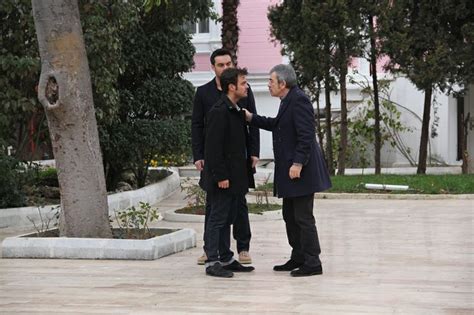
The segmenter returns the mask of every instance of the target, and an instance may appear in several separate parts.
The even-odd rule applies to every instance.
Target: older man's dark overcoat
[[[309,99],[299,87],[292,87],[281,103],[279,111],[275,118],[270,118],[259,116],[254,114],[250,124],[257,127],[271,131],[273,138],[273,147],[275,163],[274,182],[274,194],[279,197],[287,198],[303,196],[318,192],[323,191],[331,187],[331,181],[319,145],[316,141],[315,132],[314,110]],[[290,179],[289,174],[289,170],[293,163],[299,163],[303,165],[300,179]]]

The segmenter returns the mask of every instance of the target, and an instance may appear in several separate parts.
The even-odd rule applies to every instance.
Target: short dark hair
[[[221,48],[214,51],[213,52],[210,57],[210,61],[212,65],[215,65],[215,59],[216,57],[221,56],[229,55],[231,58],[232,60],[232,54],[229,50],[224,48]]]
[[[246,68],[226,68],[228,69],[224,70],[220,78],[221,86],[222,90],[226,95],[228,92],[230,83],[236,86],[237,86],[238,78],[240,76],[244,76],[248,74],[248,72]]]

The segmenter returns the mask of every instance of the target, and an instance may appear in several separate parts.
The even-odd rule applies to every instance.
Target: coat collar
[[[222,97],[222,99],[225,105],[229,111],[240,111],[240,107],[238,105],[234,105],[231,100],[230,100],[226,94],[223,94]]]
[[[288,108],[293,96],[298,88],[296,86],[291,88],[285,97],[281,100],[279,112],[278,113],[276,118],[277,122]]]

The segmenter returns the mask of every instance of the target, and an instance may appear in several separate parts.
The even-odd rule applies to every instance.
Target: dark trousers
[[[251,231],[250,227],[248,209],[246,200],[245,195],[236,195],[236,200],[234,205],[235,217],[234,221],[232,222],[233,226],[233,237],[236,241],[238,254],[242,251],[249,251],[250,242],[251,236]],[[208,193],[206,197],[206,207],[205,220],[203,240],[206,242],[206,232],[209,218],[211,211],[211,204],[212,194]]]
[[[314,194],[309,194],[311,195],[291,198],[283,198],[283,216],[286,226],[286,230],[289,244],[292,248],[291,259],[297,262],[303,263],[309,267],[315,267],[321,265],[319,257],[321,251],[313,212]]]
[[[204,250],[205,250],[207,257],[206,263],[213,263],[219,261],[224,263],[228,262],[232,259],[234,254],[230,248],[230,226],[235,219],[236,213],[236,205],[241,197],[240,195],[236,195],[229,192],[215,191],[210,197],[210,211],[205,228]]]

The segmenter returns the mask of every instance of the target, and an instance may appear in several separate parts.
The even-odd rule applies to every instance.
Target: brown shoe
[[[239,262],[242,264],[251,264],[252,262],[251,256],[250,256],[248,251],[241,251],[239,254]]]
[[[204,265],[207,259],[207,257],[206,253],[203,253],[202,256],[200,256],[197,260],[197,264],[200,265]]]

